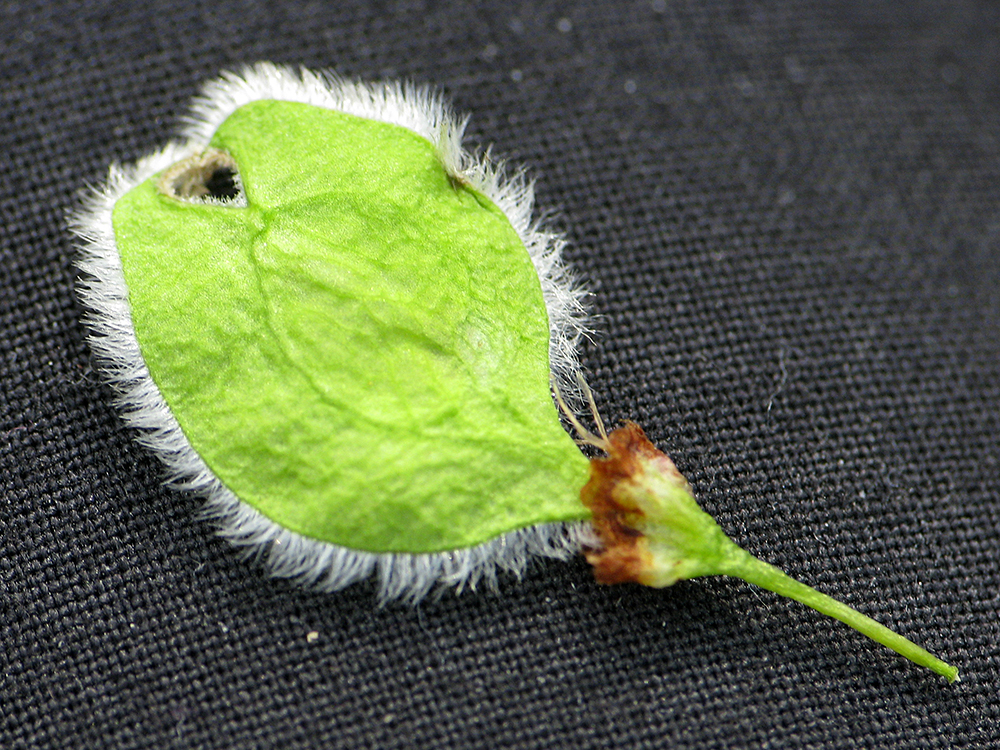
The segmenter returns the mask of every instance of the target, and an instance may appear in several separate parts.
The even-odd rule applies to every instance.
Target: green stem
[[[948,679],[950,684],[958,680],[958,669],[946,663],[904,637],[887,628],[871,618],[836,600],[792,578],[773,566],[740,549],[741,555],[734,555],[726,561],[721,572],[739,578],[780,595],[800,602],[820,612],[843,622],[875,641],[895,651],[918,665],[926,667]]]

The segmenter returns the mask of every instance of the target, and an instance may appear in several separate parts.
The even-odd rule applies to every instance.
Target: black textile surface
[[[662,748],[994,748],[1000,746],[1000,69],[1000,5],[982,2],[828,2],[741,3],[713,0],[557,3],[213,2],[2,3],[0,14],[0,748]],[[473,118],[468,140],[527,167],[538,180],[538,201],[570,239],[569,259],[592,288],[596,335],[582,355],[603,412],[611,422],[634,418],[671,454],[722,526],[751,551],[886,623],[962,668],[962,681],[954,686],[804,607],[729,579],[692,580],[663,591],[596,585],[585,562],[542,562],[498,591],[378,609],[370,585],[318,596],[265,577],[196,518],[198,501],[160,487],[161,469],[121,424],[92,368],[74,292],[74,248],[64,221],[82,185],[99,182],[109,161],[132,161],[169,138],[200,83],[224,69],[259,60],[332,68],[348,76],[405,78],[438,86]]]

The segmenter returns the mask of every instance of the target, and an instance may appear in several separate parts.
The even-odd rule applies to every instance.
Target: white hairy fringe
[[[550,361],[556,383],[564,394],[578,393],[576,347],[585,330],[582,291],[575,286],[562,261],[563,237],[543,230],[532,217],[533,189],[520,173],[507,177],[502,166],[465,151],[460,144],[466,120],[459,120],[433,91],[404,84],[366,84],[346,81],[330,73],[316,73],[261,63],[237,73],[227,73],[205,86],[188,119],[184,142],[172,143],[130,167],[111,166],[106,184],[91,193],[69,223],[82,242],[78,266],[85,274],[79,285],[80,300],[89,311],[84,321],[91,330],[90,343],[100,367],[117,394],[116,402],[127,424],[138,430],[138,441],[153,451],[168,468],[167,484],[205,497],[204,516],[217,522],[220,535],[262,560],[272,575],[289,578],[309,588],[329,592],[376,575],[381,601],[400,599],[417,602],[437,586],[474,589],[481,583],[494,587],[499,570],[519,577],[532,556],[566,559],[591,538],[589,525],[578,523],[545,524],[511,532],[480,545],[450,552],[419,554],[370,553],[311,539],[281,527],[240,500],[219,480],[191,446],[152,379],[142,357],[131,320],[127,289],[112,226],[113,206],[127,191],[177,162],[203,150],[218,127],[237,108],[254,100],[269,99],[303,102],[409,128],[433,143],[448,173],[486,195],[506,214],[528,251],[539,275],[550,322]]]

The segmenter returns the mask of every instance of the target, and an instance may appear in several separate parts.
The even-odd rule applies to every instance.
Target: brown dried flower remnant
[[[581,492],[582,501],[593,513],[592,521],[602,546],[585,554],[594,568],[597,581],[608,584],[634,582],[653,587],[666,587],[680,580],[719,572],[713,562],[725,555],[729,541],[714,519],[702,510],[695,501],[690,486],[669,457],[656,448],[637,424],[631,422],[607,436],[607,457],[592,459],[591,479]]]

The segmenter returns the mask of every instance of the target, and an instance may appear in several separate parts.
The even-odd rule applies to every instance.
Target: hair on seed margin
[[[587,332],[583,292],[563,262],[564,237],[547,229],[534,213],[534,187],[520,170],[510,174],[503,163],[463,149],[462,138],[468,118],[457,117],[439,94],[428,88],[404,83],[361,83],[334,74],[260,63],[227,73],[206,84],[187,117],[181,137],[130,166],[111,166],[105,184],[88,192],[80,209],[70,217],[70,226],[80,240],[78,294],[87,311],[84,320],[99,369],[116,394],[116,403],[126,423],[137,430],[137,440],[154,453],[167,468],[166,485],[204,497],[202,516],[217,524],[219,534],[257,559],[276,577],[288,578],[311,590],[334,591],[375,576],[380,601],[401,600],[416,603],[438,587],[461,590],[496,586],[498,574],[522,575],[532,557],[566,559],[594,539],[588,523],[544,524],[510,532],[477,546],[447,552],[416,554],[366,552],[312,539],[285,529],[236,497],[214,474],[189,443],[145,366],[132,324],[126,284],[112,226],[112,211],[117,200],[144,180],[204,151],[217,127],[240,106],[261,99],[301,102],[406,127],[432,142],[448,175],[487,196],[507,217],[528,251],[540,280],[550,324],[550,363],[555,391],[576,405],[583,395],[576,347]]]

